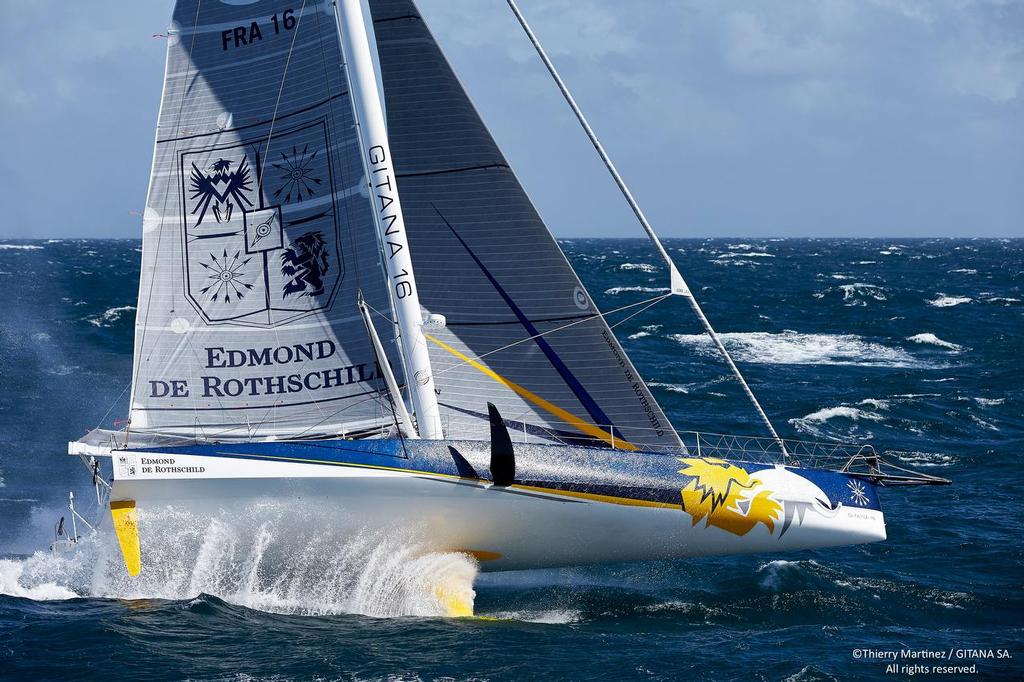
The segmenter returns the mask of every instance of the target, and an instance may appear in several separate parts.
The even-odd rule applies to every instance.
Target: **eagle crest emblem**
[[[229,222],[236,206],[246,206],[250,207],[254,204],[244,194],[252,190],[250,172],[246,157],[242,157],[236,168],[231,170],[233,163],[230,159],[219,158],[208,166],[204,174],[193,161],[190,179],[191,198],[196,201],[192,214],[198,214],[195,227],[201,225],[208,211],[211,207],[217,223]]]

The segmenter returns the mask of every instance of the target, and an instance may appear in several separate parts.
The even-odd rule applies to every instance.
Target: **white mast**
[[[516,4],[514,0],[507,0],[508,4],[596,150],[646,233],[669,268],[671,293],[682,296],[687,299],[693,311],[721,354],[769,432],[778,444],[783,455],[788,455],[784,441],[780,437],[716,332],[692,293],[637,202],[570,92]]]
[[[421,328],[422,317],[395,173],[365,18],[360,0],[335,0],[336,18],[353,108],[376,226],[385,261],[389,287],[400,334],[400,343],[419,434],[426,439],[444,439],[426,341]]]

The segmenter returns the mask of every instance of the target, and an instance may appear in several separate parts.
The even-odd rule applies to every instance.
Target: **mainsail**
[[[388,129],[422,305],[430,312],[446,316],[447,327],[429,332],[430,354],[445,431],[451,438],[488,438],[487,401],[495,403],[506,420],[526,438],[574,440],[625,448],[663,445],[680,446],[679,438],[604,320],[538,214],[480,118],[411,0],[370,0],[387,108]]]
[[[150,187],[146,206],[129,430],[215,440],[340,435],[390,422],[391,415],[379,398],[380,372],[356,304],[358,292],[378,311],[390,308],[341,58],[333,5],[329,0],[297,0],[289,5],[265,0],[246,4],[179,0],[174,9]],[[403,376],[391,324],[379,327],[400,382]]]

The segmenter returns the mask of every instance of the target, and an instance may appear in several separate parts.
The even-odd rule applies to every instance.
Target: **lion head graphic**
[[[693,478],[681,489],[683,509],[691,515],[693,526],[706,518],[705,527],[715,526],[740,536],[744,535],[759,523],[764,524],[770,533],[774,532],[776,521],[781,520],[783,509],[782,505],[773,498],[773,492],[765,488],[755,473],[751,475],[745,470],[720,459],[710,458],[681,458],[681,462],[686,465],[679,473]]]

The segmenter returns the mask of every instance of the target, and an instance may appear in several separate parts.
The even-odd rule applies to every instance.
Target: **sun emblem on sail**
[[[300,202],[305,198],[313,196],[315,188],[322,184],[322,179],[315,176],[313,169],[315,160],[319,150],[313,150],[311,154],[307,144],[300,153],[293,145],[291,154],[281,153],[282,163],[272,163],[273,167],[281,173],[280,178],[283,184],[274,192],[274,198],[289,203],[294,196],[295,201]]]
[[[679,473],[693,478],[681,490],[684,511],[691,515],[693,526],[706,518],[705,527],[715,526],[737,535],[744,535],[758,524],[763,524],[770,533],[774,532],[776,522],[782,518],[783,506],[773,498],[773,492],[765,488],[756,475],[751,475],[745,470],[720,459],[684,458],[680,460],[686,465]]]
[[[236,300],[242,299],[247,292],[254,287],[251,283],[243,281],[244,269],[252,257],[241,258],[241,251],[236,251],[234,255],[229,257],[227,251],[223,250],[221,259],[217,257],[215,253],[209,253],[209,263],[200,262],[198,263],[210,273],[208,278],[211,282],[200,290],[201,294],[211,294],[211,301],[221,300],[225,303],[231,303],[233,294]]]
[[[229,222],[236,207],[252,206],[252,202],[243,194],[252,190],[250,172],[246,158],[242,157],[235,170],[231,170],[234,162],[228,159],[219,158],[208,166],[206,173],[202,172],[194,162],[190,179],[191,199],[198,201],[192,211],[192,215],[199,214],[194,227],[201,225],[208,211],[211,207],[217,223]]]

